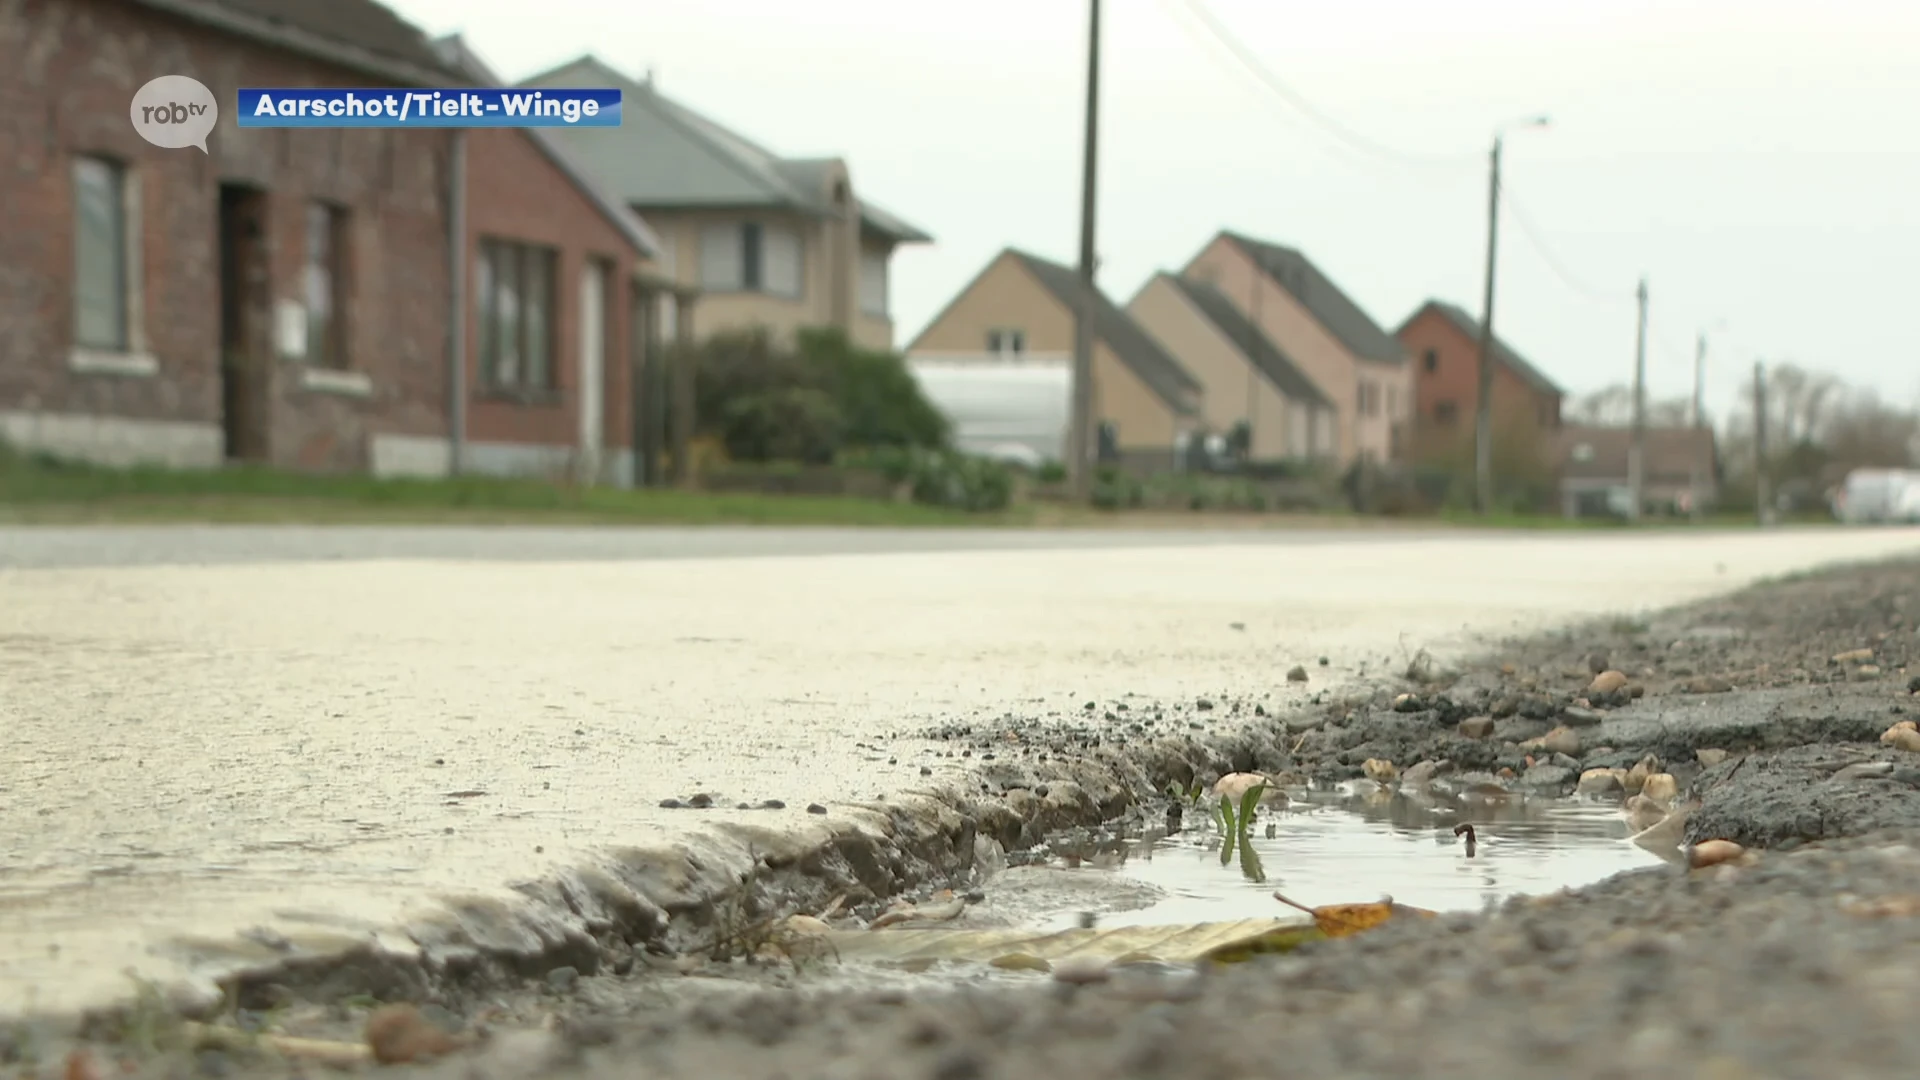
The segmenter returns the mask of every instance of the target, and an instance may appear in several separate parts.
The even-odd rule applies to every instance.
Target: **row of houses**
[[[190,74],[230,102],[239,86],[488,86],[503,82],[458,36],[433,40],[373,0],[68,0],[0,7],[0,102],[6,102],[7,169],[0,170],[0,440],[17,447],[108,463],[205,467],[232,461],[381,475],[526,474],[622,485],[660,479],[670,431],[684,435],[692,400],[685,373],[665,370],[666,345],[742,327],[838,326],[863,346],[892,349],[891,257],[903,245],[930,243],[930,235],[861,195],[844,159],[783,157],[589,55],[523,81],[524,87],[617,86],[624,92],[620,129],[243,130],[224,120],[203,153],[148,146],[127,122],[126,102],[156,74]],[[916,369],[1046,371],[1066,363],[1078,309],[1094,314],[1097,413],[1108,456],[1156,469],[1201,438],[1232,436],[1243,457],[1351,463],[1436,460],[1455,453],[1474,421],[1478,326],[1464,310],[1435,300],[1388,333],[1299,250],[1223,231],[1176,272],[1159,273],[1121,306],[1063,266],[1017,249],[996,256],[908,346]],[[1560,389],[1504,342],[1495,344],[1499,424],[1535,431],[1570,504],[1614,492],[1625,470],[1622,433],[1563,427]],[[1656,500],[1691,476],[1712,445],[1684,431],[1655,437],[1648,470]]]
[[[1481,322],[1456,304],[1429,299],[1388,332],[1298,249],[1223,230],[1176,270],[1155,274],[1123,305],[1086,283],[1075,270],[1026,251],[1008,248],[989,261],[907,346],[909,360],[932,386],[964,374],[1003,381],[1012,373],[1055,372],[1064,385],[1079,310],[1092,315],[1095,408],[1103,454],[1114,463],[1152,470],[1176,467],[1196,440],[1230,441],[1244,460],[1322,461],[1343,470],[1357,463],[1457,466],[1468,460],[1477,416]],[[1490,350],[1494,368],[1492,411],[1497,444],[1531,460],[1501,462],[1506,470],[1522,467],[1550,481],[1566,514],[1618,512],[1628,481],[1629,431],[1563,423],[1564,390],[1497,336]],[[1646,443],[1647,502],[1686,511],[1695,498],[1712,499],[1718,472],[1710,429],[1653,430]],[[1059,456],[1063,423],[1030,423],[1018,432],[1004,431],[979,411],[962,418],[961,433],[978,452]]]
[[[133,92],[158,74],[189,74],[231,103],[239,86],[501,86],[501,81],[459,37],[433,40],[373,0],[65,0],[50,4],[0,4],[0,82],[6,167],[0,170],[0,440],[17,447],[107,463],[208,467],[231,461],[386,475],[520,473],[624,484],[659,471],[666,432],[691,404],[684,384],[662,368],[663,345],[737,327],[838,326],[863,345],[892,348],[888,269],[895,249],[932,238],[860,195],[845,160],[783,158],[588,55],[523,82],[529,87],[620,86],[625,98],[620,129],[243,130],[224,117],[203,153],[148,146],[127,122]]]

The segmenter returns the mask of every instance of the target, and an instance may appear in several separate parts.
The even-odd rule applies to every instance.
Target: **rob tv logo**
[[[138,134],[148,143],[165,148],[194,147],[208,153],[206,139],[217,124],[219,112],[217,100],[209,87],[187,76],[169,75],[156,78],[147,83],[135,94],[130,107],[130,118]]]

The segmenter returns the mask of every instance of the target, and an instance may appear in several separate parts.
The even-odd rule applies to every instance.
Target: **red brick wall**
[[[467,152],[468,286],[470,297],[481,240],[495,238],[557,249],[554,366],[557,392],[549,401],[516,401],[489,394],[480,376],[477,307],[470,300],[467,369],[471,396],[467,436],[474,440],[577,446],[579,427],[581,281],[589,259],[602,259],[611,264],[606,319],[603,444],[610,449],[630,446],[629,344],[632,315],[629,289],[637,256],[623,235],[522,130],[482,129],[469,132]]]
[[[1433,441],[1432,436],[1443,436],[1450,430],[1464,434],[1473,430],[1478,402],[1478,340],[1440,313],[1426,310],[1414,318],[1397,333],[1414,366],[1416,406],[1416,444]],[[1544,416],[1552,427],[1558,423],[1558,402],[1552,395],[1542,395],[1505,365],[1494,365],[1494,415],[1497,423],[1540,423]],[[1454,402],[1457,418],[1452,429],[1441,428],[1435,423],[1436,411],[1441,402]],[[1432,354],[1434,370],[1428,370],[1428,355]],[[1422,448],[1417,444],[1414,451],[1419,455]]]
[[[365,468],[373,433],[445,436],[448,285],[446,200],[450,134],[434,130],[241,131],[224,112],[208,144],[212,154],[150,147],[131,129],[128,106],[137,87],[160,74],[187,74],[210,86],[228,111],[240,86],[363,86],[385,80],[332,67],[114,0],[27,0],[0,8],[0,168],[0,408],[219,423],[222,411],[219,374],[218,187],[223,180],[255,183],[268,190],[273,297],[301,301],[305,204],[316,197],[347,207],[352,221],[349,367],[372,378],[373,396],[362,400],[301,389],[296,365],[273,361],[271,456],[277,463],[329,470]],[[70,373],[72,244],[71,157],[82,152],[116,157],[137,173],[142,197],[144,328],[160,374],[147,378]]]

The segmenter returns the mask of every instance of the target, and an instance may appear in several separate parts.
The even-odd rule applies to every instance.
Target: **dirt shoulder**
[[[982,770],[983,791],[1005,802],[1060,800],[1046,785],[1064,757],[1129,753],[1152,783],[1251,769],[1316,782],[1365,780],[1369,761],[1391,763],[1392,783],[1560,794],[1595,770],[1628,769],[1649,757],[1674,778],[1688,839],[1733,838],[1753,849],[1741,860],[1705,869],[1658,868],[1477,916],[1398,921],[1372,932],[1202,974],[1154,963],[1116,967],[1084,985],[1033,975],[1025,985],[925,977],[863,992],[825,990],[803,973],[759,970],[746,979],[686,978],[701,966],[659,956],[616,975],[529,977],[525,989],[429,1007],[447,1026],[487,1019],[494,1031],[484,1045],[419,1069],[426,1076],[915,1077],[1209,1077],[1287,1073],[1330,1076],[1589,1077],[1665,1074],[1718,1077],[1907,1076],[1920,1050],[1920,1028],[1908,1022],[1920,967],[1920,754],[1880,742],[1887,727],[1920,714],[1920,560],[1808,574],[1636,621],[1603,620],[1559,635],[1504,643],[1451,673],[1419,665],[1400,684],[1323,700],[1302,714],[1264,717],[1253,700],[1206,702],[1202,715],[1252,715],[1228,737],[1193,737],[1195,703],[1101,707],[1043,730],[1017,718],[945,733],[959,753],[997,754]],[[127,1056],[150,1075],[286,1076],[308,1068],[245,1048],[191,1048],[150,1057],[102,1044],[96,1062]],[[365,1005],[332,1000],[223,1022],[353,1039]],[[1043,815],[1001,821],[1010,850],[1051,846]],[[1148,799],[1130,804],[1111,826],[1123,832],[1163,812]],[[1619,690],[1593,691],[1596,670],[1622,673]],[[1547,749],[1532,742],[1562,729],[1578,736]]]

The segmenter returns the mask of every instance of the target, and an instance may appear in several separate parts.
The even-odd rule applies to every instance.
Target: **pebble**
[[[1401,775],[1402,787],[1423,788],[1429,785],[1433,779],[1448,763],[1439,761],[1425,760],[1408,767]]]
[[[1589,692],[1595,694],[1608,694],[1618,691],[1627,685],[1628,677],[1622,672],[1616,669],[1609,669],[1596,675],[1588,687]]]
[[[1874,651],[1869,648],[1860,648],[1835,654],[1831,660],[1837,664],[1860,663],[1866,663],[1874,660]]]
[[[711,795],[703,793],[698,793],[687,799],[687,806],[698,809],[710,808],[715,801]]]
[[[364,1036],[375,1060],[382,1064],[402,1064],[438,1057],[460,1048],[465,1041],[432,1024],[412,1004],[392,1004],[376,1009],[368,1016],[364,1030]]]
[[[1457,731],[1461,736],[1474,739],[1484,739],[1490,737],[1494,730],[1495,722],[1490,716],[1476,716],[1464,719],[1457,725]]]
[[[1641,792],[1642,796],[1652,800],[1663,806],[1671,806],[1678,795],[1678,785],[1675,777],[1666,773],[1655,773],[1646,777]]]
[[[1562,711],[1562,717],[1566,724],[1579,727],[1594,726],[1600,724],[1603,720],[1602,715],[1596,711],[1589,708],[1578,706],[1570,706]]]
[[[1411,693],[1403,693],[1394,698],[1392,704],[1394,711],[1404,713],[1422,711],[1425,707],[1419,696]]]
[[[1055,981],[1072,985],[1090,985],[1107,981],[1111,975],[1108,963],[1097,958],[1085,957],[1067,957],[1052,966],[1052,976]]]
[[[1398,776],[1398,769],[1392,762],[1384,759],[1373,758],[1365,761],[1362,766],[1363,774],[1369,779],[1382,784],[1392,781]]]
[[[1318,665],[1322,667],[1327,667],[1330,663],[1330,659],[1325,656],[1318,657]]]
[[[1643,795],[1635,794],[1628,799],[1623,807],[1630,829],[1636,833],[1644,832],[1667,818],[1667,811],[1656,802]]]
[[[1701,766],[1706,767],[1717,765],[1727,760],[1729,753],[1726,749],[1712,748],[1707,748],[1696,751],[1696,759]]]
[[[1289,682],[1308,682],[1309,676],[1304,666],[1296,665],[1287,672],[1287,678]]]
[[[1880,677],[1882,672],[1879,666],[1871,664],[1864,664],[1855,669],[1852,675],[1853,680],[1862,682],[1875,680]]]
[[[816,803],[812,803],[807,806],[806,813],[817,815],[824,815],[828,813],[827,808],[823,805]]]
[[[1541,748],[1555,754],[1563,754],[1576,757],[1581,751],[1581,741],[1578,733],[1569,727],[1561,726],[1553,729],[1539,739],[1538,743]]]
[[[1902,721],[1888,729],[1880,738],[1881,743],[1908,752],[1920,753],[1920,732],[1913,721]]]
[[[1682,685],[1682,691],[1691,694],[1707,694],[1731,692],[1733,688],[1731,682],[1726,679],[1716,676],[1701,676],[1690,679]]]
[[[1239,801],[1248,791],[1257,786],[1270,784],[1270,779],[1262,774],[1248,772],[1244,773],[1236,772],[1221,777],[1212,788],[1213,796],[1231,799],[1237,805]],[[1268,791],[1278,790],[1269,786]]]
[[[1862,762],[1846,766],[1834,773],[1832,779],[1836,781],[1848,781],[1864,779],[1876,779],[1889,778],[1894,775],[1895,769],[1892,762]]]
[[[1530,787],[1542,789],[1561,788],[1574,779],[1572,770],[1561,766],[1549,764],[1537,764],[1527,769],[1520,782]]]
[[[1583,795],[1604,795],[1619,792],[1622,788],[1623,771],[1614,769],[1596,768],[1584,771],[1580,776],[1576,791]]]
[[[561,966],[550,970],[546,975],[546,981],[550,988],[557,992],[564,993],[571,991],[577,984],[579,979],[579,973],[577,969],[571,966]]]
[[[1689,864],[1694,868],[1703,868],[1736,859],[1744,854],[1745,850],[1740,844],[1724,839],[1710,839],[1694,844],[1689,850]]]

